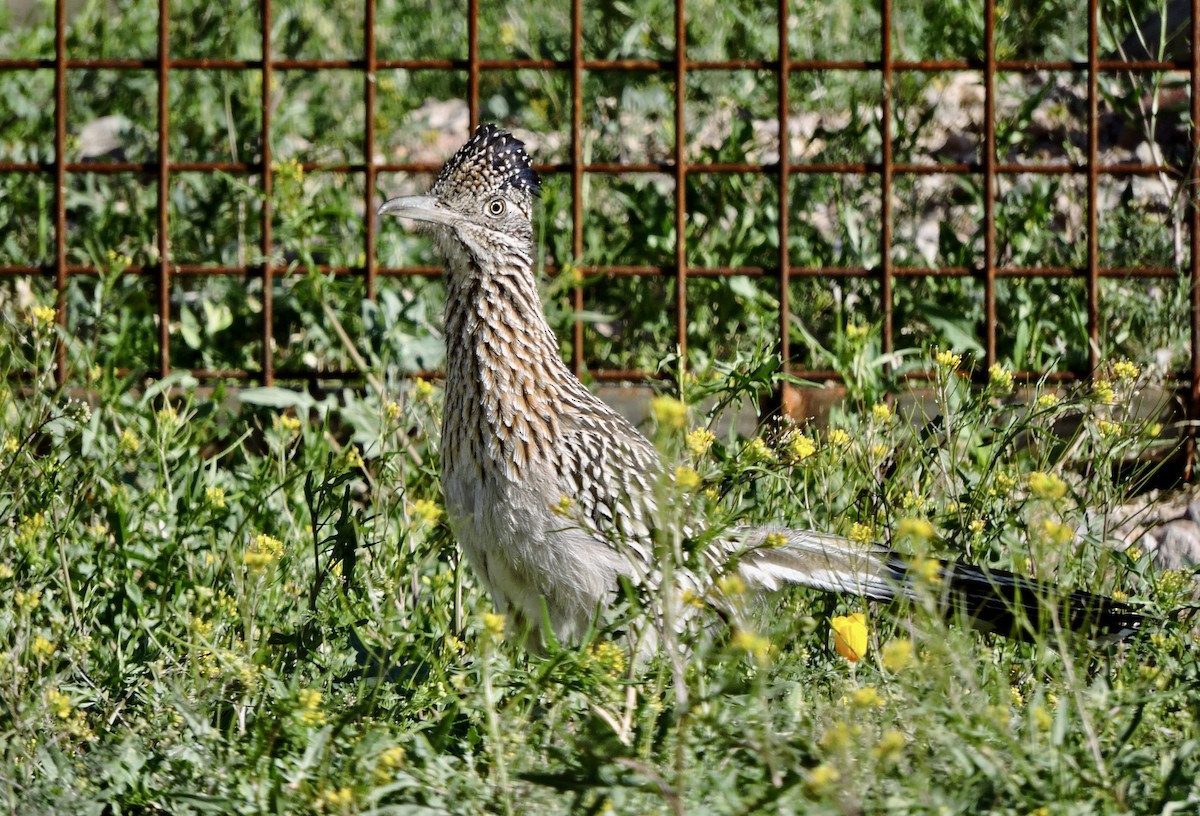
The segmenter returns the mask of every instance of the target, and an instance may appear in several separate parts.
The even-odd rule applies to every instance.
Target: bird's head
[[[478,259],[501,246],[528,252],[532,243],[532,204],[540,189],[540,178],[531,165],[523,143],[511,134],[491,124],[485,124],[446,162],[429,192],[423,195],[399,197],[388,200],[378,210],[379,215],[393,215],[418,221],[420,231],[432,233],[440,252],[450,260],[461,252]]]

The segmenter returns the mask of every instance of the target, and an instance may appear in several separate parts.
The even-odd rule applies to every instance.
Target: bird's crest
[[[453,155],[442,168],[433,187],[434,193],[451,184],[468,186],[481,195],[497,193],[512,189],[523,191],[535,197],[540,193],[541,178],[532,167],[523,142],[492,124],[485,124],[478,127],[472,138]]]

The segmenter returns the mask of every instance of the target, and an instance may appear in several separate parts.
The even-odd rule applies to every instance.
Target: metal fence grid
[[[41,276],[55,280],[60,325],[66,326],[64,293],[70,276],[97,275],[96,267],[67,263],[66,179],[69,174],[132,174],[153,178],[157,194],[157,263],[130,267],[125,272],[157,281],[158,359],[150,374],[160,376],[170,371],[170,301],[175,279],[210,275],[259,276],[263,282],[262,357],[259,370],[190,370],[201,380],[226,378],[262,382],[349,378],[356,373],[276,368],[272,352],[272,279],[279,269],[272,261],[271,87],[275,71],[360,71],[363,77],[363,163],[304,163],[304,170],[362,176],[368,214],[378,202],[378,174],[433,172],[436,164],[375,162],[376,72],[386,70],[465,72],[472,130],[479,121],[480,78],[483,72],[528,69],[570,74],[570,161],[537,167],[541,172],[570,174],[572,245],[576,259],[584,256],[582,183],[585,174],[667,173],[674,177],[675,248],[672,265],[581,267],[583,274],[668,277],[676,282],[674,309],[676,340],[681,350],[687,351],[687,278],[745,275],[776,281],[780,305],[778,343],[783,358],[789,361],[789,281],[806,277],[876,279],[881,283],[882,351],[894,350],[893,287],[898,278],[967,277],[983,282],[985,369],[997,360],[996,283],[1003,278],[1059,277],[1086,280],[1088,371],[1051,371],[1050,379],[1067,380],[1088,376],[1099,364],[1100,280],[1107,277],[1176,278],[1177,271],[1165,267],[1114,268],[1101,266],[1098,237],[1097,187],[1102,177],[1167,174],[1181,178],[1178,168],[1147,164],[1102,165],[1099,158],[1099,78],[1102,72],[1174,72],[1185,76],[1190,89],[1200,88],[1200,61],[1194,48],[1190,60],[1115,61],[1100,58],[1097,0],[1087,0],[1087,60],[1075,61],[1004,60],[996,57],[996,0],[984,0],[984,57],[979,59],[908,61],[893,59],[893,1],[880,0],[880,58],[876,60],[790,59],[787,0],[777,0],[779,59],[689,60],[686,0],[675,0],[673,59],[585,59],[582,0],[572,0],[569,60],[479,58],[479,0],[467,2],[468,49],[464,59],[378,59],[376,53],[376,0],[364,0],[364,53],[361,59],[276,59],[271,56],[272,0],[260,0],[261,59],[173,59],[169,52],[170,2],[158,0],[157,56],[146,59],[77,59],[66,53],[67,1],[57,0],[53,59],[1,59],[0,71],[54,72],[54,162],[0,162],[0,172],[53,176],[54,257],[51,264],[0,265],[0,276]],[[685,122],[686,79],[690,71],[759,71],[776,75],[780,160],[770,164],[688,164]],[[773,177],[778,187],[778,259],[774,267],[688,267],[685,221],[688,217],[686,176],[707,173],[760,173]],[[804,173],[875,177],[879,183],[881,261],[875,268],[815,267],[793,264],[788,256],[789,180]],[[808,71],[878,73],[881,90],[881,161],[855,163],[800,163],[788,156],[789,74]],[[254,162],[182,162],[170,158],[168,92],[175,71],[258,71],[261,76],[261,155]],[[591,72],[656,72],[674,77],[674,159],[661,164],[585,163],[582,150],[584,73]],[[100,163],[65,162],[69,111],[66,98],[67,72],[91,69],[157,73],[157,161]],[[997,178],[1015,173],[1086,177],[1086,265],[1078,268],[1002,266],[996,260]],[[893,82],[898,73],[981,71],[985,92],[981,162],[928,165],[893,160]],[[997,160],[996,85],[999,74],[1065,71],[1087,77],[1087,154],[1083,163],[1011,164]],[[262,196],[260,251],[267,262],[252,266],[216,266],[174,259],[167,241],[172,174],[224,172],[249,178]],[[894,179],[922,174],[981,176],[983,253],[974,267],[913,268],[892,262]],[[1192,417],[1200,415],[1200,291],[1196,281],[1200,246],[1200,208],[1189,206],[1191,370],[1172,373],[1185,392]],[[318,266],[323,273],[364,278],[368,297],[374,297],[380,276],[439,275],[437,267],[383,267],[376,261],[376,221],[366,219],[363,266]],[[572,363],[577,374],[585,368],[582,321],[574,323]],[[645,371],[589,370],[595,379],[613,381],[645,378]],[[792,367],[793,375],[814,379],[836,378],[836,372]],[[1200,122],[1200,95],[1189,94],[1192,139]],[[1200,0],[1192,0],[1191,43],[1200,40]],[[1200,169],[1193,161],[1182,180],[1193,190],[1200,181]],[[66,381],[65,349],[59,350],[57,378]],[[1047,372],[1018,371],[1018,380],[1037,379]],[[582,288],[572,294],[576,311],[583,308]]]

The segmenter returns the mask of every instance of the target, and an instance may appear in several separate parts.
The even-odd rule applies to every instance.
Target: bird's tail
[[[1119,641],[1137,632],[1144,619],[1125,604],[1110,598],[1082,591],[1066,592],[1054,586],[1009,572],[946,561],[912,562],[879,545],[865,545],[837,536],[810,531],[758,528],[739,531],[743,554],[738,561],[739,573],[749,584],[771,590],[791,583],[880,601],[933,598],[949,619],[965,619],[975,628],[1025,640],[1059,628]],[[783,546],[768,546],[777,535],[783,537]]]

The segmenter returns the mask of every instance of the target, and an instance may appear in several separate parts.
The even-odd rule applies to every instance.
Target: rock
[[[123,115],[110,115],[95,119],[83,126],[77,137],[78,153],[81,160],[88,161],[104,158],[120,161],[125,159],[125,148],[129,141],[129,134],[133,127],[132,121]]]
[[[1152,562],[1158,570],[1190,570],[1200,565],[1200,523],[1189,518],[1170,521],[1145,534],[1141,540],[1140,546],[1151,555]]]

